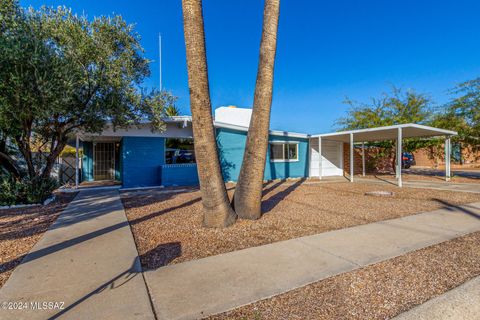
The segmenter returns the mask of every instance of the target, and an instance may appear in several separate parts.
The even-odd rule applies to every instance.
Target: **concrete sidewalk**
[[[155,319],[141,270],[138,255],[119,195],[117,190],[86,190],[80,192],[12,274],[10,278],[0,291],[0,302],[26,302],[24,310],[0,310],[0,319]],[[46,309],[38,310],[44,302],[58,303],[46,305]]]
[[[451,290],[420,305],[394,318],[396,320],[442,320],[446,319],[459,320],[476,320],[480,318],[480,277],[476,277],[460,286]]]
[[[397,256],[469,233],[480,230],[480,203],[447,208],[411,216],[338,230],[247,249],[164,267],[144,273],[158,319],[194,319],[222,312],[263,299],[345,272]]]

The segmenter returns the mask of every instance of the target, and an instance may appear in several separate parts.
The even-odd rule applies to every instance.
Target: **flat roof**
[[[214,121],[214,127],[219,128],[223,128],[235,130],[248,132],[249,127],[234,124],[217,121]],[[310,136],[309,134],[292,132],[277,130],[269,130],[269,134],[277,136],[282,136],[302,138],[309,138]],[[166,122],[183,122],[185,121],[192,122],[191,116],[175,116],[171,117],[162,118]]]
[[[343,131],[312,135],[304,133],[291,132],[278,130],[269,130],[270,135],[301,138],[315,138],[322,137],[322,139],[343,142],[350,142],[350,134],[353,134],[354,142],[368,142],[388,140],[393,140],[397,138],[398,128],[402,128],[402,138],[414,138],[448,136],[455,136],[458,132],[412,123],[404,124],[380,127]],[[213,121],[216,128],[223,128],[241,131],[248,132],[248,127],[241,126],[217,121]],[[174,116],[162,118],[167,123],[187,123],[192,121],[191,116]],[[146,124],[150,123],[149,120],[141,123]],[[102,136],[97,134],[94,136]]]
[[[418,124],[408,123],[410,124],[404,124],[380,127],[345,131],[313,135],[310,137],[322,137],[322,139],[344,142],[350,142],[350,134],[353,134],[353,138],[354,142],[367,142],[387,140],[393,140],[397,138],[399,128],[402,128],[402,138],[409,138],[433,137],[442,136],[452,136],[457,135],[457,132]]]
[[[308,138],[311,136],[310,135],[302,133],[290,132],[286,131],[274,130],[269,130],[269,134],[277,136],[295,137],[298,138]],[[241,126],[232,124],[215,121],[214,122],[214,126],[217,128],[223,128],[241,131],[248,132],[248,127]]]

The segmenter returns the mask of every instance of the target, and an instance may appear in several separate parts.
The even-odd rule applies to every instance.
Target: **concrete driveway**
[[[480,179],[478,183],[456,183],[441,181],[430,181],[426,180],[408,181],[403,180],[403,187],[426,189],[440,190],[461,192],[478,193],[480,194]],[[396,180],[392,179],[384,179],[380,178],[374,179],[370,178],[356,177],[354,181],[359,182],[375,184],[384,184],[397,185]]]
[[[402,172],[406,174],[420,175],[435,176],[444,176],[446,171],[437,169],[425,168],[411,168],[409,169],[403,169]],[[451,169],[452,176],[456,176],[475,179],[479,179],[480,184],[480,169]]]

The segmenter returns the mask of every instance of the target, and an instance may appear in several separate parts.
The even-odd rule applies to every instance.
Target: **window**
[[[298,161],[298,143],[293,142],[289,143],[285,142],[270,142],[270,161],[279,162],[287,162]]]
[[[175,164],[196,163],[193,141],[193,139],[179,138],[167,138],[165,145],[166,146],[165,153],[165,164]]]

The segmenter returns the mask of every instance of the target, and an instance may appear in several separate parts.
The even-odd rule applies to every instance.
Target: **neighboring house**
[[[115,180],[121,182],[124,188],[153,186],[196,185],[198,180],[193,143],[191,116],[178,116],[165,119],[166,130],[162,132],[152,132],[150,124],[146,123],[126,129],[113,129],[107,126],[101,134],[82,133],[78,135],[79,145],[83,150],[83,157],[80,162],[79,181]],[[322,160],[319,156],[319,135],[312,136],[308,134],[271,130],[265,170],[265,180],[293,178],[302,178],[324,176],[344,176],[344,161],[348,165],[349,161],[344,159],[345,136],[348,140],[348,133],[340,133],[326,134],[321,146]],[[215,126],[220,160],[225,181],[236,181],[240,171],[251,113],[251,109],[244,109],[232,107],[221,107],[215,110]],[[449,130],[446,134],[455,134]]]

